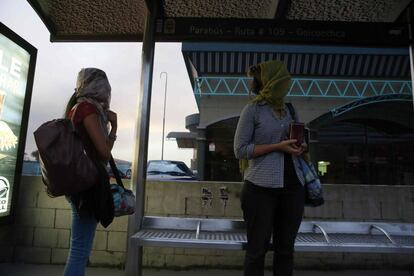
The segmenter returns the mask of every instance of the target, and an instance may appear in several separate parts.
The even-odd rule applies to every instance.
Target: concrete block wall
[[[0,251],[0,261],[7,262],[16,262],[50,264],[64,264],[67,258],[70,241],[71,212],[70,205],[64,197],[54,198],[50,198],[45,192],[44,187],[40,177],[27,177],[23,176],[20,187],[18,201],[18,207],[14,225],[0,226],[0,248],[5,249]],[[128,217],[122,217],[120,218],[115,218],[114,222],[106,229],[99,225],[96,232],[91,256],[89,261],[90,265],[99,266],[120,266],[124,265],[126,258],[127,226]]]
[[[305,207],[304,220],[312,220],[381,221],[405,222],[414,223],[414,186],[404,186],[341,185],[332,185],[326,184],[323,189],[326,202],[323,206],[315,208]],[[241,218],[240,198],[242,183],[234,182],[219,183],[215,182],[187,182],[183,183],[171,182],[154,182],[147,185],[146,214],[155,215],[193,217],[228,218]],[[206,266],[230,268],[241,268],[244,257],[244,252],[240,252],[220,250],[200,250],[176,248],[155,248],[145,247],[143,263],[147,266],[160,267],[185,268],[189,267]],[[394,268],[414,268],[414,256],[406,254],[386,254],[336,253],[323,253],[297,252],[295,266],[299,268],[332,268],[337,269],[353,267],[358,268]],[[213,194],[212,205],[201,208],[201,187],[209,188]],[[227,186],[229,193],[229,199],[225,209],[218,195],[220,186]],[[272,263],[272,253],[268,253],[266,257],[266,266],[270,267]]]
[[[17,215],[15,223],[11,225],[0,226],[0,261],[51,264],[64,264],[66,260],[70,241],[71,211],[65,198],[49,198],[45,193],[40,177],[22,177],[20,188]],[[324,185],[326,204],[317,208],[306,208],[304,219],[353,220],[360,221],[393,221],[414,223],[414,186]],[[240,197],[241,183],[193,182],[177,183],[179,182],[147,182],[145,213],[149,215],[188,217],[241,218]],[[151,267],[186,268],[190,267],[241,268],[245,252],[214,250],[203,250],[176,248],[161,248],[145,247],[143,265]],[[297,252],[295,265],[299,268],[316,268],[367,267],[371,266],[409,268],[414,268],[414,256],[400,254],[315,253]],[[89,263],[93,266],[124,266],[126,258],[127,230],[127,217],[116,218],[108,228],[98,226]],[[201,199],[201,187],[209,188],[213,194],[212,204],[202,208]],[[229,192],[229,199],[225,208],[218,196],[220,186],[226,186]],[[268,253],[266,260],[267,267],[271,265],[272,254]]]

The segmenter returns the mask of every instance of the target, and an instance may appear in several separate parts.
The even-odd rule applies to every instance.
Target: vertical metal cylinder
[[[164,145],[165,135],[164,137],[165,129],[165,123],[166,105],[167,89],[168,73],[166,72],[161,72],[160,75],[160,79],[163,73],[166,77],[164,91],[164,98],[163,115],[163,119],[162,136],[162,145],[161,160],[164,160]]]
[[[414,107],[414,42],[412,42],[409,47],[410,61],[411,79],[412,83],[411,86],[412,90],[413,104],[413,109]]]
[[[136,197],[136,210],[135,214],[129,217],[128,226],[128,240],[127,259],[125,275],[130,276],[142,276],[142,258],[143,250],[131,241],[131,236],[141,229],[142,221],[144,216],[145,196],[145,188],[148,142],[150,117],[151,95],[154,57],[155,41],[154,35],[155,31],[155,22],[156,14],[154,9],[148,11],[146,19],[142,49],[142,63],[141,74],[140,93],[138,99],[138,113],[136,121],[136,137],[133,166],[132,176],[131,180]]]
[[[198,129],[197,146],[197,171],[198,179],[201,180],[205,180],[205,171],[206,151],[206,129]]]

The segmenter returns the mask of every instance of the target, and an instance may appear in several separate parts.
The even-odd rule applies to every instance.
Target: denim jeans
[[[271,237],[273,238],[274,251],[273,264],[273,276],[289,276],[293,275],[293,259],[295,239],[301,222],[304,209],[304,189],[297,179],[289,183],[283,188],[266,188],[255,185],[249,181],[245,181],[241,197],[243,213],[247,228],[247,244],[244,268],[244,276],[264,276],[264,271],[265,255],[268,250]]]
[[[64,276],[85,276],[85,270],[90,254],[97,225],[97,222],[93,215],[86,217],[84,216],[80,217],[75,208],[72,203],[72,217],[71,238],[70,249],[65,268],[64,272]]]

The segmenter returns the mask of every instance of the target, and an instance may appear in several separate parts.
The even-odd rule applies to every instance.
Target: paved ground
[[[53,265],[36,265],[9,263],[0,264],[0,276],[62,276],[63,266]],[[327,271],[317,271],[299,270],[295,272],[295,276],[410,276],[414,275],[414,271],[397,271],[361,270],[349,270]],[[175,270],[155,270],[145,269],[143,272],[143,276],[176,276],[180,275],[191,276],[238,276],[242,275],[242,271],[232,270],[183,270],[179,271]],[[124,276],[124,272],[118,269],[102,268],[87,268],[86,276]],[[270,276],[271,272],[267,271],[265,275]]]

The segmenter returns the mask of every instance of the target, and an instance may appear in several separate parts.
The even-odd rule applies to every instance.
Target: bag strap
[[[114,160],[112,154],[110,159],[109,162],[109,163],[111,167],[111,169],[114,175],[118,185],[122,187],[123,188],[125,188],[123,184],[117,168]]]
[[[72,114],[70,118],[69,119],[71,123],[72,127],[75,132],[79,133],[78,127],[76,125],[74,121],[75,115],[79,105],[79,103],[76,103],[72,108]]]
[[[286,103],[286,105],[292,118],[295,122],[297,121],[296,118],[295,110],[294,109],[292,103]]]

